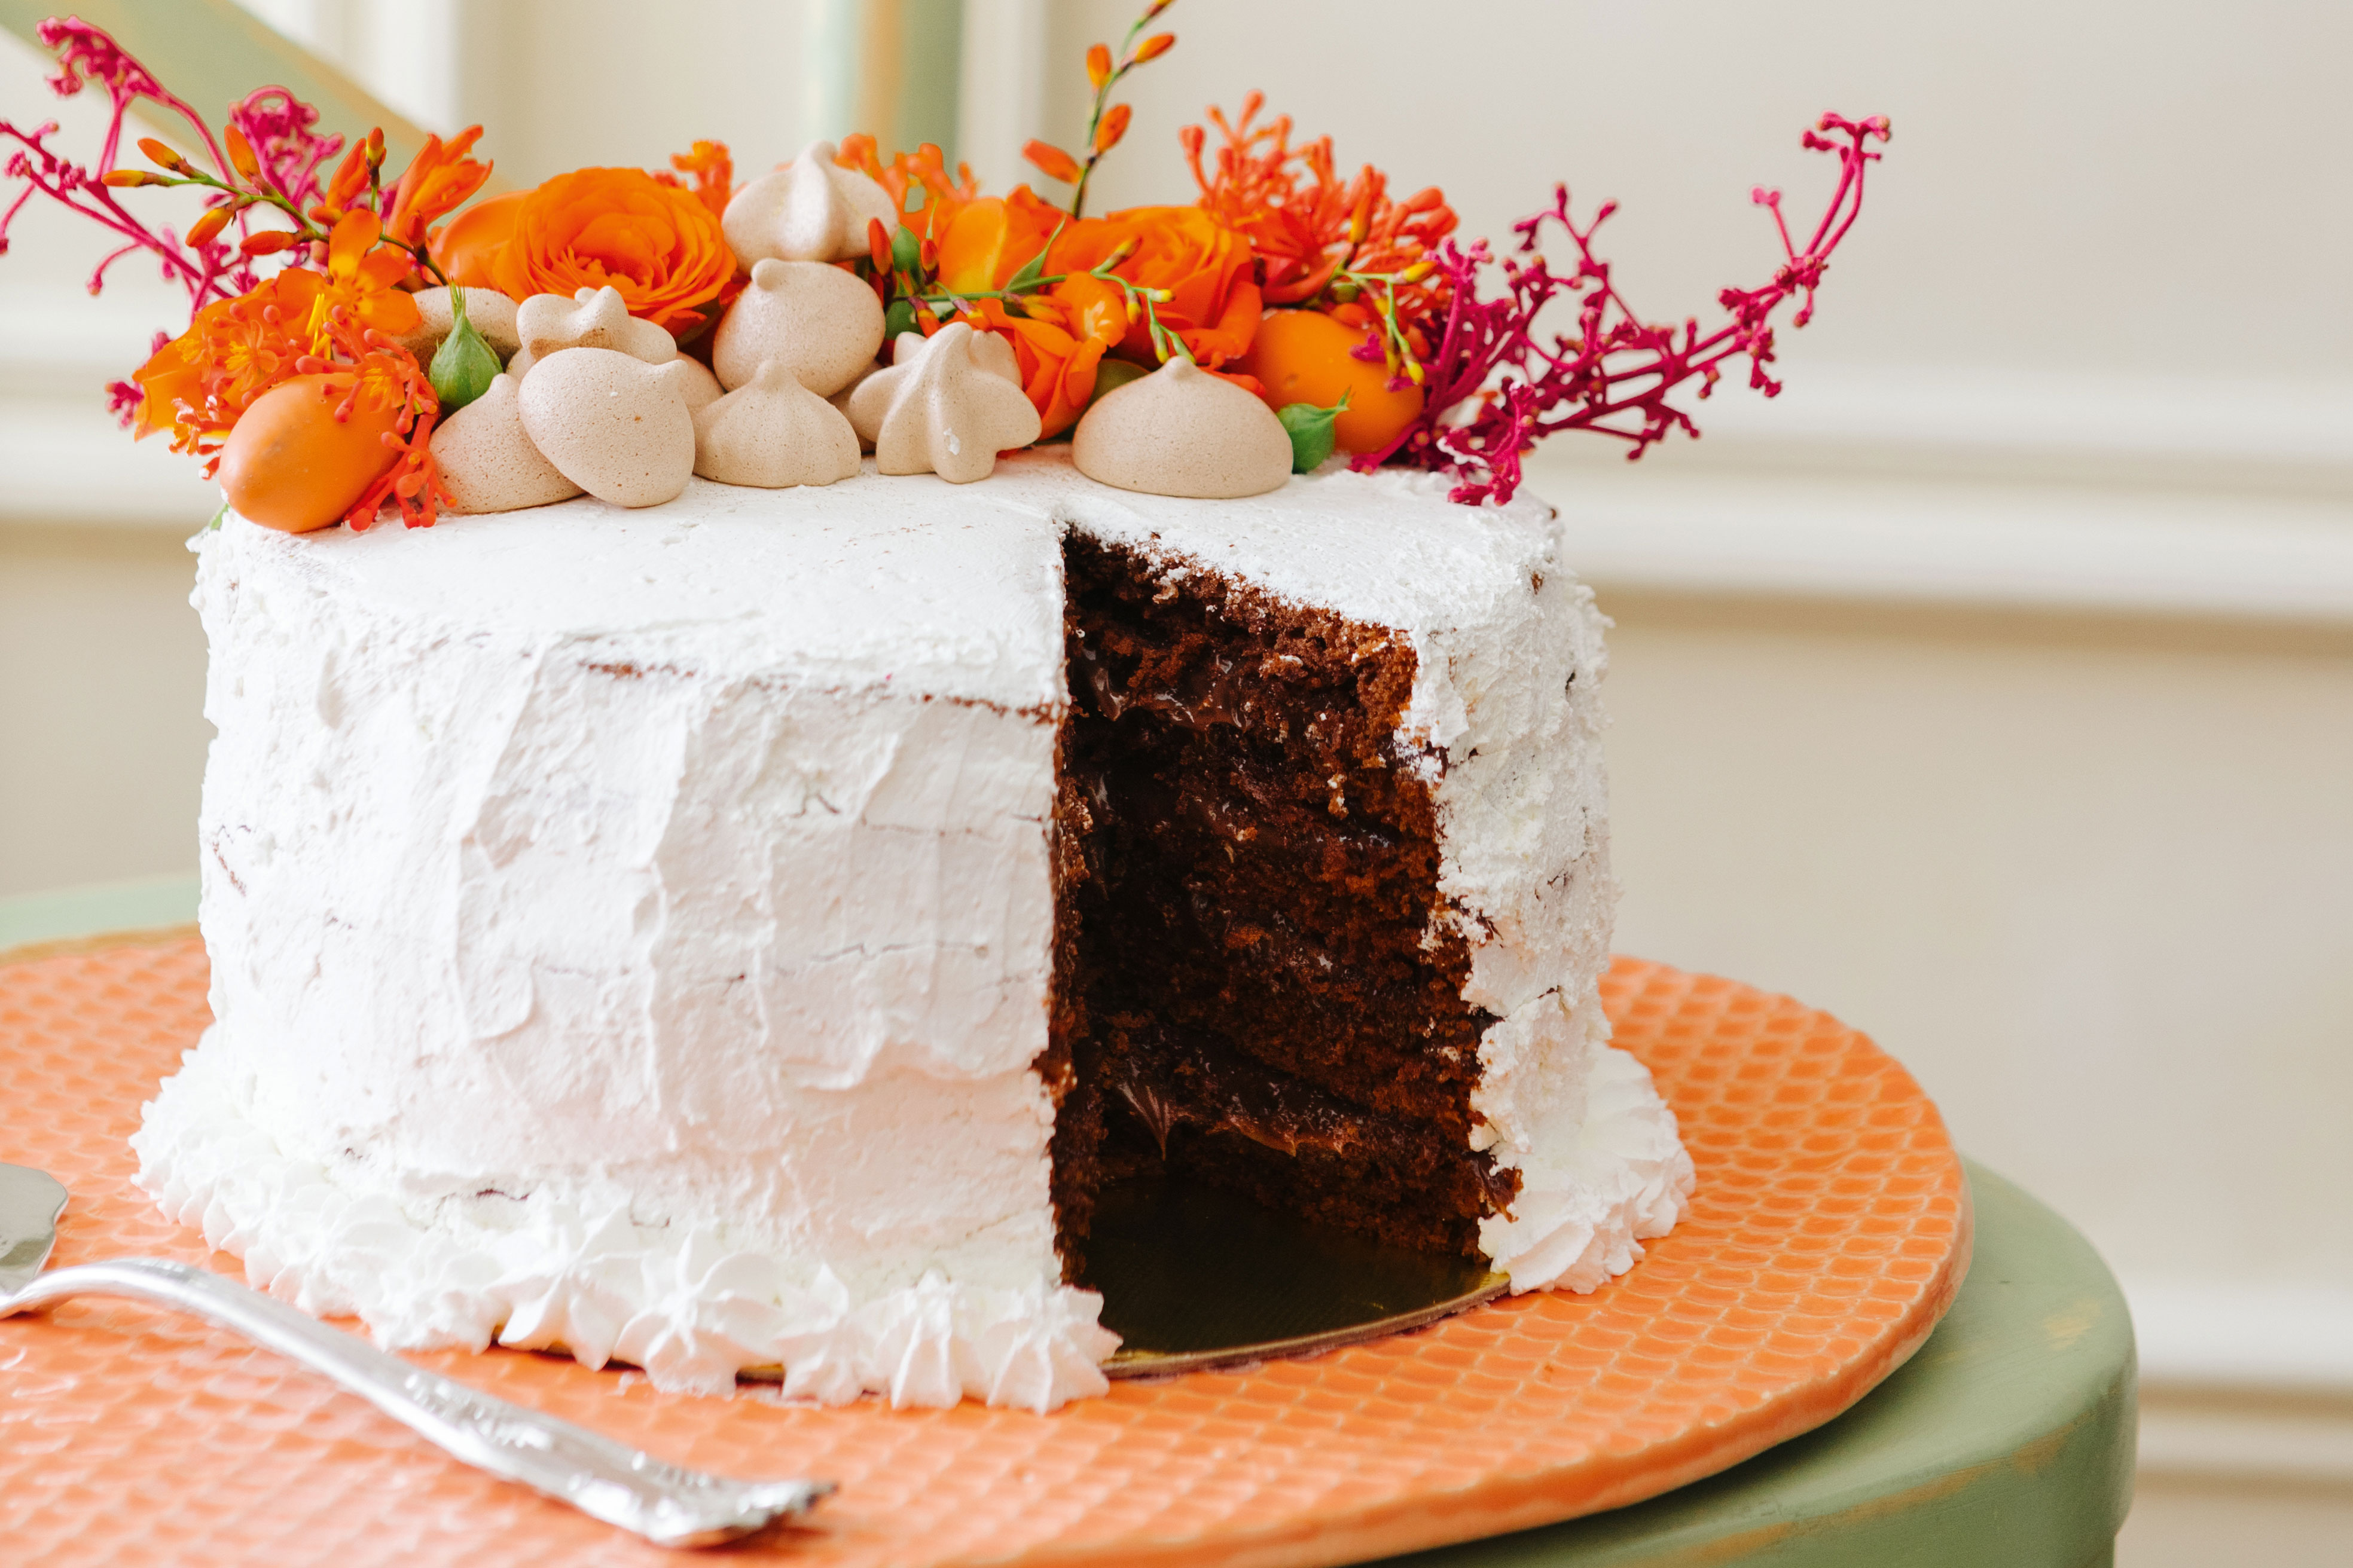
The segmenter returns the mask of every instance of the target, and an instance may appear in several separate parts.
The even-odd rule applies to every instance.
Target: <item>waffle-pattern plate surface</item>
[[[1605,985],[1618,1041],[1648,1064],[1677,1114],[1699,1173],[1692,1215],[1625,1278],[1588,1297],[1543,1291],[1503,1300],[1419,1331],[1305,1359],[1131,1383],[1045,1417],[967,1405],[947,1411],[795,1407],[754,1386],[727,1400],[659,1394],[636,1375],[521,1352],[425,1353],[411,1360],[510,1400],[551,1411],[681,1463],[743,1477],[821,1475],[842,1484],[808,1528],[763,1538],[730,1557],[832,1565],[1338,1563],[1498,1532],[1629,1503],[1722,1468],[1845,1410],[1918,1347],[1953,1297],[1967,1266],[1971,1225],[1963,1171],[1936,1110],[1904,1069],[1856,1031],[1799,1004],[1725,981],[1621,959]],[[0,1323],[0,1549],[11,1564],[319,1564],[360,1568],[466,1563],[573,1568],[678,1561],[529,1493],[459,1467],[353,1396],[194,1321],[96,1298]],[[192,933],[153,934],[0,962],[0,1160],[50,1171],[72,1190],[52,1266],[126,1254],[164,1255],[235,1273],[240,1265],[162,1216],[136,1185],[127,1141],[144,1101],[206,1022],[205,953]]]

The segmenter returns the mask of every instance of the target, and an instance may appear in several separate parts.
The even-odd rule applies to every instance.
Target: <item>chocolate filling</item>
[[[1137,553],[1073,534],[1064,546],[1069,711],[1060,735],[1054,1043],[1039,1067],[1058,1093],[1053,1184],[1065,1271],[1079,1279],[1095,1192],[1113,1176],[1161,1169],[1184,1173],[1320,1222],[1404,1245],[1473,1255],[1479,1217],[1510,1202],[1517,1176],[1469,1150],[1479,1039],[1493,1016],[1462,1003],[1471,954],[1441,915],[1435,809],[1421,757],[1406,753],[1396,734],[1416,673],[1414,650],[1387,629],[1284,602],[1208,570],[1156,563]]]

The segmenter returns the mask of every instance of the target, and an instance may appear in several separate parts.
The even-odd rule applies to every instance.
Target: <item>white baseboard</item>
[[[2126,1285],[2138,1345],[2144,1383],[2182,1391],[2216,1390],[2258,1394],[2316,1394],[2353,1399],[2353,1289],[2282,1284],[2217,1285],[2129,1279]]]
[[[2165,1397],[2161,1390],[2146,1390],[2142,1398],[2136,1468],[2144,1475],[2210,1481],[2343,1487],[2353,1483],[2353,1411],[2285,1409],[2211,1404],[2183,1405]]]
[[[2213,1285],[2157,1281],[2126,1282],[2140,1356],[2141,1405],[2138,1465],[2144,1474],[2208,1480],[2341,1487],[2353,1485],[2353,1289],[2295,1285]]]

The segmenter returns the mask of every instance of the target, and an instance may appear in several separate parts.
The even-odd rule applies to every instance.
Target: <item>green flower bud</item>
[[[502,369],[497,354],[471,325],[466,311],[464,289],[454,286],[449,290],[454,328],[443,341],[427,368],[427,378],[438,400],[444,417],[481,396]]]
[[[912,274],[917,270],[920,258],[920,240],[913,231],[902,226],[894,226],[891,242],[892,258],[894,270]]]

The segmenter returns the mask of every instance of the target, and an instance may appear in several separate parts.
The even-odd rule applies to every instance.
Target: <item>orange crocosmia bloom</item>
[[[1252,250],[1246,238],[1198,207],[1163,206],[1134,208],[1071,224],[1049,250],[1048,273],[1079,273],[1092,270],[1124,244],[1134,243],[1134,251],[1113,270],[1137,287],[1167,289],[1172,298],[1153,307],[1162,326],[1176,332],[1199,365],[1213,369],[1248,352],[1261,311],[1261,292],[1254,279]],[[1148,364],[1155,361],[1147,323],[1141,310],[1125,333],[1124,353]]]
[[[1007,196],[976,199],[960,211],[938,238],[937,276],[940,285],[953,292],[972,293],[1001,289],[1018,270],[1039,254],[1068,219],[1067,214],[1035,195],[1025,184]]]
[[[1022,156],[1049,178],[1065,184],[1078,184],[1084,173],[1083,168],[1072,155],[1057,146],[1039,140],[1030,140],[1023,148]]]
[[[879,144],[871,135],[860,132],[843,139],[834,158],[837,166],[860,170],[881,184],[902,214],[901,225],[921,237],[942,239],[960,214],[977,198],[978,185],[968,165],[959,163],[953,177],[948,174],[941,148],[924,142],[913,153],[898,153],[886,163],[879,157]],[[920,196],[920,204],[911,213],[907,205],[911,195]]]
[[[681,188],[681,174],[691,177],[692,192],[713,214],[723,216],[733,191],[732,153],[726,143],[707,140],[696,140],[687,153],[672,155],[670,162],[676,174],[656,173],[653,177],[662,184]]]
[[[1105,113],[1099,123],[1093,142],[1093,152],[1099,155],[1110,151],[1122,140],[1132,119],[1131,105],[1122,103],[1113,106]]]
[[[422,321],[413,297],[396,287],[408,277],[414,265],[408,255],[397,249],[379,247],[382,226],[374,212],[353,211],[337,222],[330,235],[325,288],[314,303],[308,327],[319,353],[327,346],[326,324],[329,312],[340,310],[355,328],[396,336],[416,331]]]
[[[384,232],[396,245],[412,247],[427,243],[427,226],[470,199],[488,179],[492,165],[466,157],[482,132],[482,127],[475,124],[444,145],[438,135],[431,135],[398,181],[385,213]]]
[[[369,186],[368,141],[364,139],[353,146],[342,161],[322,194],[321,201],[310,212],[314,219],[329,223],[337,222]]]
[[[299,373],[295,363],[311,351],[306,327],[328,281],[315,270],[291,269],[266,281],[242,297],[212,302],[198,312],[186,331],[156,352],[132,377],[144,395],[135,418],[135,434],[141,438],[158,430],[171,430],[174,451],[209,450],[199,443],[227,432],[253,400]]]
[[[975,300],[970,312],[976,325],[1008,339],[1015,349],[1024,389],[1042,419],[1041,437],[1054,436],[1073,425],[1092,396],[1102,355],[1118,345],[1127,331],[1124,297],[1115,284],[1082,275],[1056,283],[1048,292],[1026,296],[1021,302],[1027,316],[1014,316],[998,299]]]
[[[698,308],[714,301],[735,278],[736,261],[723,235],[720,217],[695,194],[663,183],[636,168],[587,168],[554,177],[527,195],[513,209],[512,233],[488,260],[494,287],[519,301],[538,294],[574,295],[580,288],[615,288],[631,313],[683,334],[705,320]]]

